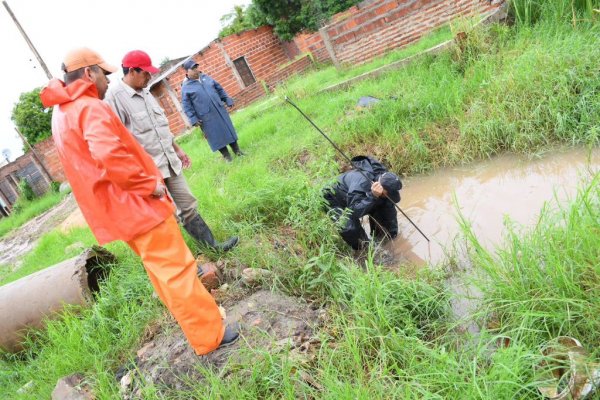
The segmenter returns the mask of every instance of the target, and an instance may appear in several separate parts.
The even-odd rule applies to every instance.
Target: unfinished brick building
[[[297,35],[292,42],[282,42],[274,36],[272,28],[267,26],[215,40],[192,56],[200,66],[201,70],[219,82],[236,103],[236,108],[242,107],[269,93],[272,88],[290,76],[310,68],[313,60],[324,63],[331,62],[337,66],[350,65],[366,62],[391,50],[413,43],[429,32],[461,16],[485,16],[497,9],[506,0],[366,0],[344,12],[334,15],[328,24],[315,33]],[[181,84],[185,76],[182,66],[187,57],[177,60],[165,72],[154,78],[151,84],[151,91],[166,111],[172,132],[179,134],[188,128],[189,124],[181,106]]]

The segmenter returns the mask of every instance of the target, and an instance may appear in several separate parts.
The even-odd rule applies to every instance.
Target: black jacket
[[[350,218],[357,220],[366,215],[370,215],[376,218],[389,232],[394,237],[397,233],[397,222],[395,205],[389,200],[383,197],[377,198],[372,194],[371,189],[372,182],[388,170],[377,160],[371,157],[365,156],[357,156],[351,160],[354,168],[338,177],[338,182],[333,188],[333,196],[328,199],[331,207],[347,208],[351,210]]]

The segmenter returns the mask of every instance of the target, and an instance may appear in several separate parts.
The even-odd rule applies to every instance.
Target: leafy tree
[[[159,66],[160,68],[161,69],[171,62],[170,58],[165,56],[160,62]]]
[[[223,27],[219,33],[219,37],[223,37],[242,32],[246,30],[252,29],[269,24],[262,13],[261,14],[253,4],[246,7],[237,5],[235,5],[231,12],[222,16],[220,19],[221,24]]]
[[[275,35],[284,40],[292,40],[295,35],[303,30],[316,31],[326,23],[333,14],[343,11],[356,4],[360,0],[254,0],[248,7],[237,6],[229,13],[223,16],[220,20],[223,27],[218,37],[222,37],[266,25],[273,26]]]
[[[52,109],[44,109],[39,96],[41,88],[37,88],[29,92],[22,93],[18,101],[13,108],[11,118],[21,133],[31,145],[42,141],[51,136],[51,123]]]
[[[291,40],[295,35],[303,30],[315,31],[325,24],[332,15],[345,10],[359,2],[359,0],[253,0],[253,4],[259,13],[263,14],[268,24],[273,26],[275,34],[282,40]]]

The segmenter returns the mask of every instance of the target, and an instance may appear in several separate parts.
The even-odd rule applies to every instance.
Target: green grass
[[[41,197],[28,202],[20,202],[20,210],[12,213],[9,217],[1,218],[0,221],[0,238],[5,236],[11,231],[19,227],[28,221],[46,211],[56,205],[64,198],[64,194],[49,192],[49,193]]]
[[[554,0],[550,1],[540,0],[509,0],[510,8],[509,12],[518,23],[528,25],[543,20],[558,21],[556,22],[568,21],[575,25],[581,22],[593,20],[597,18],[596,10],[600,7],[600,1],[596,0]]]
[[[349,155],[374,154],[400,173],[417,173],[508,152],[534,154],[559,144],[597,146],[600,122],[598,26],[587,23],[560,22],[542,18],[534,25],[467,27],[468,41],[440,55],[422,57],[405,68],[362,82],[340,92],[315,95],[319,88],[362,72],[327,68],[293,81],[278,89],[278,95],[234,114],[242,148],[248,155],[226,165],[195,131],[180,142],[194,162],[186,176],[199,201],[200,211],[219,239],[238,233],[242,241],[235,251],[224,256],[230,265],[267,268],[275,273],[272,289],[305,298],[326,308],[326,320],[318,334],[322,344],[312,359],[299,360],[288,352],[271,353],[260,348],[243,350],[240,360],[222,375],[206,370],[207,381],[188,390],[160,394],[158,386],[146,385],[143,390],[144,399],[264,398],[401,399],[539,399],[533,367],[541,359],[540,344],[559,334],[576,336],[598,358],[600,254],[598,250],[600,190],[598,180],[583,186],[580,196],[557,213],[544,212],[536,229],[522,237],[512,232],[507,246],[497,252],[484,251],[466,225],[465,234],[473,250],[473,280],[484,296],[477,317],[483,329],[476,341],[461,333],[450,314],[451,293],[446,288],[444,270],[431,267],[408,279],[400,269],[391,271],[376,266],[371,258],[359,266],[321,210],[320,189],[336,176],[343,161],[323,138],[296,111],[280,100],[287,94]],[[152,290],[137,258],[120,242],[109,246],[119,260],[94,304],[85,309],[71,311],[33,335],[23,354],[0,356],[0,398],[47,398],[58,378],[74,372],[83,372],[99,399],[119,398],[114,371],[134,356],[146,325],[163,317],[165,310],[151,295]],[[89,230],[81,229],[66,235],[54,232],[45,236],[36,250],[25,259],[21,276],[72,256],[60,250],[75,242],[93,243]],[[358,97],[370,94],[383,99],[376,107],[360,111],[354,107]],[[17,396],[16,391],[32,379],[35,383],[29,393]],[[510,336],[512,345],[496,349],[499,337]],[[18,276],[0,276],[4,284]],[[305,379],[307,373],[318,385]]]

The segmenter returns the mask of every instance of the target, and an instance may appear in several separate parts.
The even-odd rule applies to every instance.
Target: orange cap
[[[81,68],[96,65],[109,73],[116,72],[117,68],[105,62],[103,58],[96,52],[88,48],[79,48],[71,51],[64,57],[63,66],[64,72],[71,72]]]

